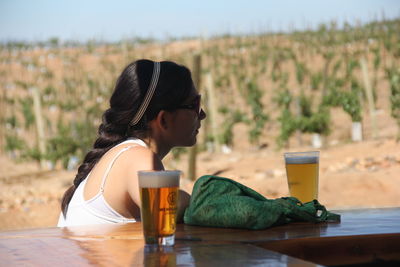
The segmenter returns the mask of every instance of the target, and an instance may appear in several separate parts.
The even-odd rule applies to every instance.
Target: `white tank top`
[[[79,185],[74,194],[69,204],[66,216],[66,219],[61,212],[57,226],[59,227],[83,225],[98,224],[126,223],[131,222],[136,222],[136,220],[126,218],[113,209],[107,202],[104,197],[104,186],[108,175],[117,158],[123,153],[131,148],[138,146],[148,147],[141,139],[129,139],[117,145],[118,146],[129,143],[133,145],[124,148],[119,151],[111,161],[106,170],[103,176],[101,186],[99,192],[92,198],[88,200],[84,200],[84,189],[87,181],[90,176],[90,172],[87,176]]]

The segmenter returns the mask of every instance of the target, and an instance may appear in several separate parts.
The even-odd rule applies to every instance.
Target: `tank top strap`
[[[104,192],[104,188],[106,181],[108,175],[111,169],[115,162],[121,154],[133,147],[142,146],[138,144],[133,144],[133,145],[126,147],[122,149],[117,153],[108,166],[102,178],[102,180],[99,194],[103,194]]]

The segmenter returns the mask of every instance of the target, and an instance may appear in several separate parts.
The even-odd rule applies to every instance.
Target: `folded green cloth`
[[[300,201],[293,197],[286,197],[270,200],[253,190],[239,183],[227,178],[208,175],[202,177],[197,180],[194,186],[189,206],[186,210],[184,216],[184,223],[191,225],[218,227],[255,229],[262,229],[291,222],[302,221],[309,222],[340,221],[340,215],[329,212],[316,200],[302,204]]]

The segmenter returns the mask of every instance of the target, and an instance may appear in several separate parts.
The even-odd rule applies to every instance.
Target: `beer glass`
[[[138,173],[141,204],[141,218],[144,236],[146,245],[154,245],[173,246],[175,241],[175,234],[178,203],[180,171],[139,171]]]
[[[308,202],[318,198],[318,190],[319,168],[319,151],[312,151],[308,152],[300,152],[284,153],[285,163],[289,190],[292,197],[296,197],[298,199],[302,202]]]

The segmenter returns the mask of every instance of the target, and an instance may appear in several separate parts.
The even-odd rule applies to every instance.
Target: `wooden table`
[[[140,223],[62,228],[51,228],[4,232],[0,232],[0,266],[85,266],[89,265],[112,266],[192,266],[299,266],[336,265],[376,262],[380,267],[389,262],[393,267],[400,263],[400,208],[376,209],[336,211],[342,215],[342,223],[294,223],[259,231],[235,229],[212,228],[178,225],[175,247],[152,251],[145,248]]]

